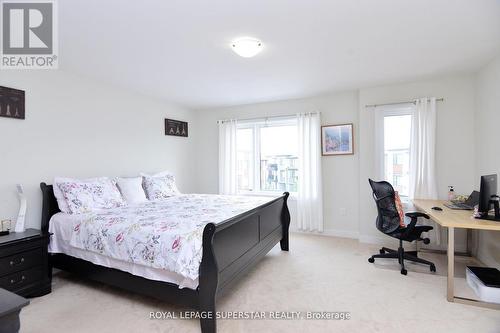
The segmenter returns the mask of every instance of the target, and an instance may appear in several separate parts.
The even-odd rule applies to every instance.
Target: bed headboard
[[[42,193],[42,204],[41,225],[41,229],[43,233],[48,232],[50,218],[56,213],[60,212],[57,202],[56,198],[55,198],[52,185],[47,185],[46,183],[42,182],[40,185]]]

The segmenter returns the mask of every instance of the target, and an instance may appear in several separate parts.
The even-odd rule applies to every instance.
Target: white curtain
[[[410,199],[438,199],[435,162],[436,128],[436,97],[427,98],[426,97],[415,100],[415,108],[412,125],[410,160]],[[439,227],[435,226],[433,233],[437,244],[441,244],[441,231]]]
[[[300,230],[309,231],[323,232],[322,186],[321,173],[321,136],[320,117],[319,113],[297,114],[298,130],[298,156],[299,172],[297,202],[297,225]]]
[[[436,126],[436,98],[421,98],[416,100],[414,115],[412,126],[410,162],[410,197],[418,199],[437,199],[436,171],[435,170],[435,148]]]
[[[219,193],[227,195],[237,195],[237,120],[226,120],[219,122]]]

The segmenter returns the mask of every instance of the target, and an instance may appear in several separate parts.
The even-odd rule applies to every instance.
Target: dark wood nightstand
[[[49,234],[33,229],[28,229],[24,232],[20,233],[11,233],[5,236],[0,236],[0,287],[25,297],[33,297],[45,295],[51,292],[51,272],[49,268],[48,250]]]

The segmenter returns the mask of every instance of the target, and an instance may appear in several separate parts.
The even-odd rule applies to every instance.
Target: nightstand
[[[51,292],[51,272],[49,268],[48,252],[49,234],[33,229],[28,229],[24,232],[20,233],[11,233],[5,236],[0,236],[0,287],[22,296],[29,297],[41,296]]]

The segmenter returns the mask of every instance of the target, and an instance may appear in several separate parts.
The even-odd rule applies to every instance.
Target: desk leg
[[[447,299],[450,303],[454,301],[454,227],[448,227],[448,248],[447,252],[448,262],[447,285]]]

